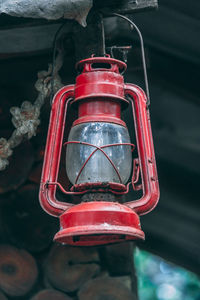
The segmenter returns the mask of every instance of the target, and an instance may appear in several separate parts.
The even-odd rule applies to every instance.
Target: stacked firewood
[[[50,216],[43,211],[39,204],[38,193],[44,150],[41,140],[38,143],[38,137],[32,143],[26,142],[20,145],[16,150],[11,158],[10,164],[6,170],[0,173],[0,287],[0,300],[9,299],[36,300],[68,300],[72,299],[77,300],[137,300],[136,276],[134,272],[133,257],[133,245],[129,243],[108,246],[94,247],[73,247],[52,243],[53,235],[59,230],[57,219]],[[61,175],[61,180],[66,177]]]
[[[105,246],[100,249],[92,248],[81,248],[55,244],[51,246],[49,250],[42,253],[36,253],[31,255],[28,251],[21,249],[10,244],[0,244],[0,299],[12,299],[49,300],[53,299],[64,300],[76,299],[83,300],[114,300],[112,299],[120,300],[124,299],[129,300],[137,299],[132,291],[132,282],[131,269],[128,265],[128,263],[122,264],[124,253],[120,261],[120,257],[118,254],[118,261],[110,259],[110,252],[116,253],[119,249],[118,246],[112,246],[107,253]],[[106,253],[105,261],[102,261],[100,251]],[[127,244],[126,246],[120,246],[120,252],[124,248],[126,253]],[[120,274],[124,276],[113,276],[118,274],[119,268],[121,268]],[[106,269],[106,260],[109,260],[108,267]],[[117,265],[115,270],[114,261]]]

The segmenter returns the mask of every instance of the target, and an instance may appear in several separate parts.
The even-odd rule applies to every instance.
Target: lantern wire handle
[[[149,88],[147,72],[145,56],[144,45],[143,38],[141,33],[139,29],[134,22],[127,17],[117,13],[113,13],[112,15],[119,17],[125,20],[134,27],[138,34],[140,41],[142,57],[142,60],[144,75],[145,86],[147,98],[147,107],[149,107],[150,103],[150,97]]]

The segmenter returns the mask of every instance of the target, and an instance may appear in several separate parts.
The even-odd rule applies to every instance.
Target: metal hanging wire
[[[103,16],[104,15],[100,14],[100,20],[101,26],[102,40],[102,55],[105,56],[106,56],[105,40],[105,32],[104,27]]]
[[[142,56],[142,60],[144,75],[145,87],[147,98],[147,108],[150,104],[150,97],[149,88],[147,72],[146,63],[144,47],[144,44],[142,35],[139,29],[134,22],[127,17],[123,15],[116,13],[114,13],[111,15],[119,17],[125,20],[131,24],[137,32],[139,37],[141,49]]]

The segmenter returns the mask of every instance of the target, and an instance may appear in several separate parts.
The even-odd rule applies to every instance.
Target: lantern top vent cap
[[[110,57],[110,55],[106,55],[105,57],[95,57],[93,54],[92,57],[79,61],[76,65],[76,67],[77,71],[81,72],[85,72],[104,71],[108,71],[118,73],[123,73],[125,72],[127,67],[126,63],[125,63],[121,61]]]

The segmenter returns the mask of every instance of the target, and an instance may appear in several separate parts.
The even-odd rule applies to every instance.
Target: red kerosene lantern
[[[80,73],[76,79],[76,84],[66,86],[59,90],[55,96],[53,102],[46,146],[40,189],[40,204],[47,213],[60,218],[60,230],[55,236],[53,240],[72,245],[88,246],[119,242],[127,240],[144,239],[144,234],[140,226],[139,216],[150,212],[157,204],[159,197],[159,189],[149,113],[146,96],[141,88],[133,84],[125,84],[122,74],[126,69],[126,64],[121,61],[107,57],[93,57],[80,61],[76,67]],[[66,143],[66,170],[68,178],[72,185],[71,190],[67,191],[57,182],[66,117],[71,105],[78,108],[78,117],[73,123]],[[135,129],[138,158],[133,159],[132,154],[134,146],[131,142],[126,124],[121,118],[121,110],[130,104],[132,109],[134,122],[131,130]],[[56,199],[56,191],[58,187],[67,195],[75,195],[80,197],[80,203],[75,205],[65,202],[61,202]],[[126,202],[124,195],[128,194],[130,185],[136,191],[142,188],[143,196],[137,200]],[[142,184],[137,184],[140,177]]]

